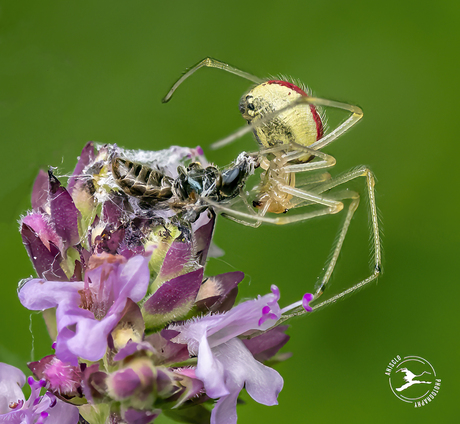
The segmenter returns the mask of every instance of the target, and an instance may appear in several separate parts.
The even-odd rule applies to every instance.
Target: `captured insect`
[[[248,200],[242,193],[241,198],[246,206],[247,212],[222,205],[210,198],[207,202],[225,213],[227,217],[241,224],[257,227],[263,222],[275,224],[287,224],[306,220],[323,215],[336,214],[344,209],[344,201],[349,203],[327,267],[315,288],[314,300],[318,299],[324,291],[334,269],[353,215],[359,205],[360,195],[352,190],[331,190],[359,177],[364,177],[370,205],[370,220],[372,228],[372,246],[373,270],[370,276],[344,292],[324,302],[330,303],[376,279],[381,271],[381,251],[377,209],[375,201],[375,179],[373,173],[364,165],[333,178],[328,172],[315,173],[298,184],[300,174],[330,168],[336,164],[335,158],[321,151],[359,121],[363,115],[361,108],[350,104],[309,96],[306,89],[289,81],[274,79],[264,80],[225,63],[211,58],[205,58],[186,72],[172,87],[163,100],[168,102],[178,87],[189,77],[202,67],[217,68],[234,74],[257,84],[241,97],[239,105],[240,112],[249,125],[210,146],[216,148],[229,144],[252,130],[260,150],[252,155],[257,155],[259,165],[263,170],[259,184],[254,189],[254,197]],[[320,107],[340,109],[351,114],[346,120],[331,131],[325,134]],[[295,214],[288,214],[291,209],[310,207],[307,211]],[[284,216],[266,216],[280,213]]]
[[[200,162],[194,162],[186,167],[180,165],[177,169],[177,177],[173,178],[160,171],[143,164],[115,155],[111,163],[112,173],[117,184],[126,194],[136,197],[147,207],[154,208],[159,206],[168,207],[179,212],[183,212],[182,219],[193,223],[203,210],[209,207],[209,202],[214,202],[220,205],[233,199],[239,195],[246,182],[248,176],[252,174],[257,163],[255,158],[246,153],[242,153],[231,165],[221,170],[212,165],[203,167]]]

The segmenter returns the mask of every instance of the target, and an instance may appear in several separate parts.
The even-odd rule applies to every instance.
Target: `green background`
[[[260,406],[246,396],[247,405],[238,407],[239,423],[315,422],[320,423],[454,422],[460,411],[458,397],[460,390],[458,323],[458,246],[459,63],[458,2],[360,1],[173,1],[0,1],[0,135],[2,151],[1,218],[0,257],[2,262],[0,360],[22,367],[30,358],[29,312],[20,306],[16,296],[17,281],[34,273],[17,232],[17,220],[28,208],[32,183],[39,169],[57,165],[60,173],[70,172],[83,145],[89,140],[114,143],[127,147],[157,150],[173,144],[205,147],[244,124],[237,109],[238,99],[251,84],[235,76],[211,69],[202,70],[186,83],[167,106],[159,101],[184,70],[209,55],[262,77],[283,73],[302,80],[320,97],[358,104],[364,108],[364,120],[326,150],[338,160],[334,175],[361,164],[369,165],[378,177],[377,198],[383,224],[384,273],[377,283],[337,304],[292,322],[290,342],[283,351],[291,351],[294,357],[276,367],[286,382],[276,407]],[[284,306],[312,288],[328,254],[341,220],[336,216],[284,227],[263,226],[256,230],[219,218],[214,242],[227,252],[223,258],[209,261],[208,275],[236,269],[248,274],[240,290],[241,298],[265,294],[273,282],[280,287]],[[385,368],[394,356],[419,355],[431,362],[442,381],[440,393],[430,405],[415,409],[397,399],[389,389]],[[366,202],[362,202],[350,229],[329,294],[336,293],[367,276],[369,257]],[[207,158],[222,166],[232,161],[240,151],[256,149],[249,136],[228,147],[207,153]],[[50,352],[50,344],[39,316],[32,315],[36,360]]]

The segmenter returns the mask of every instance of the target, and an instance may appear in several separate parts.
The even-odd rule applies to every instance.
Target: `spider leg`
[[[308,103],[317,106],[322,106],[335,108],[345,110],[351,112],[351,116],[341,124],[328,134],[324,136],[319,140],[309,146],[311,148],[316,150],[325,147],[334,141],[359,121],[363,116],[363,112],[361,108],[355,105],[335,101],[326,99],[312,97],[308,97]]]
[[[221,215],[222,216],[230,220],[239,224],[255,228],[257,228],[261,225],[261,221],[253,222],[248,221],[243,219],[239,219],[233,216],[228,214],[229,213],[222,212]]]
[[[296,179],[296,187],[308,189],[312,192],[311,187],[316,187],[321,184],[332,179],[331,175],[328,171],[323,173],[315,173],[308,175],[302,176],[301,180]],[[303,200],[300,199],[292,199],[291,202],[296,205]]]
[[[305,191],[296,187],[292,187],[288,185],[277,183],[277,186],[282,192],[287,193],[298,198],[309,201],[315,204],[321,204],[327,206],[331,209],[331,213],[337,213],[343,209],[343,203],[339,201],[335,200],[329,196],[323,196],[314,192]]]
[[[336,265],[339,256],[353,215],[359,205],[360,197],[358,193],[352,192],[350,197],[352,200],[348,207],[346,215],[338,235],[335,241],[333,249],[325,271],[322,276],[315,285],[315,291],[313,299],[314,300],[318,299],[323,293],[328,283]],[[342,196],[341,200],[345,200]]]
[[[283,166],[283,171],[287,173],[291,173],[306,172],[321,169],[333,167],[336,163],[336,159],[332,156],[323,152],[319,151],[306,147],[295,144],[292,148],[301,150],[301,152],[296,152],[296,155],[291,155],[291,157],[284,155],[288,159],[287,162],[291,161],[303,156],[307,153],[312,156],[320,158],[322,160],[307,162],[308,163],[293,164],[289,165],[289,164]]]
[[[287,216],[270,217],[264,216],[270,205],[270,202],[267,202],[266,205],[259,214],[249,213],[243,212],[232,208],[228,206],[223,206],[221,203],[213,201],[209,199],[203,199],[203,202],[206,203],[222,213],[225,213],[227,218],[231,215],[232,217],[241,218],[251,221],[264,222],[277,225],[284,225],[296,222],[304,221],[319,216],[338,213],[343,207],[343,203],[337,201],[329,200],[326,197],[311,195],[307,192],[306,196],[310,199],[316,198],[321,199],[321,202],[314,201],[315,204],[320,203],[324,204],[329,203],[333,206],[320,208],[316,210],[300,214]],[[259,223],[256,227],[260,225]]]
[[[172,87],[167,94],[162,100],[163,104],[169,101],[176,90],[185,80],[201,68],[206,67],[211,68],[215,68],[229,72],[258,84],[263,82],[263,80],[253,75],[243,71],[228,64],[212,58],[207,57],[195,65],[191,68],[180,78],[176,82]]]
[[[361,166],[321,185],[319,192],[323,192],[354,179],[360,177],[365,177],[370,206],[370,218],[372,225],[373,251],[374,268],[371,275],[338,294],[322,302],[312,306],[312,310],[315,311],[336,302],[362,288],[373,281],[377,279],[381,272],[381,254],[380,235],[378,223],[378,217],[375,199],[375,179],[371,171],[366,166]],[[314,296],[314,300],[318,299],[324,290],[328,282],[334,268],[350,223],[352,217],[359,203],[359,194],[350,191],[349,195],[341,196],[340,193],[336,193],[338,197],[343,199],[348,198],[352,199],[348,211],[332,252],[330,261],[326,270],[316,289]],[[300,302],[296,312],[284,315],[279,319],[276,325],[280,325],[285,321],[293,317],[305,314],[307,312],[301,307]]]
[[[366,177],[366,186],[369,199],[370,209],[370,216],[373,245],[373,256],[374,268],[371,275],[343,292],[315,306],[314,310],[332,303],[357,290],[371,282],[377,278],[381,272],[381,252],[380,235],[377,209],[375,201],[375,179],[371,171],[366,166],[361,166],[357,168],[329,181],[319,185],[315,191],[320,193],[345,183],[359,177]],[[337,261],[349,226],[353,215],[359,204],[359,194],[350,191],[351,195],[347,197],[352,199],[345,218],[334,247],[326,270],[316,287],[316,291],[314,295],[314,301],[320,297],[328,283]]]
[[[375,179],[373,174],[366,166],[361,166],[355,169],[317,185],[312,189],[313,193],[320,194],[338,186],[342,185],[358,177],[364,177],[366,181],[366,187],[369,200],[372,242],[373,269],[371,275],[338,294],[311,307],[316,310],[333,303],[358,290],[377,279],[381,272],[381,253],[380,234],[378,220],[378,214],[375,199]],[[316,285],[313,300],[317,300],[325,291],[335,267],[354,213],[359,205],[360,197],[358,193],[350,190],[343,190],[328,195],[327,201],[342,201],[350,199],[351,201],[347,209],[345,217],[335,242],[325,270]],[[264,217],[260,219],[264,222],[279,224],[287,224],[292,222],[301,221],[321,215],[333,213],[329,207],[329,211],[322,209],[310,213],[295,215],[291,217],[270,218]],[[297,204],[293,201],[295,207],[305,206],[317,203],[314,199],[310,199],[311,192],[304,195],[292,187],[288,186],[281,189],[291,190],[293,196],[300,200]],[[284,316],[278,321],[277,326],[290,317],[305,314],[303,308],[298,312]]]
[[[261,225],[262,221],[258,220],[256,222],[252,222],[249,220],[245,220],[241,218],[237,218],[225,212],[222,212],[221,215],[228,219],[243,225],[252,227],[257,229]],[[240,195],[241,199],[248,211],[248,214],[254,217],[255,220],[257,216],[264,216],[269,205],[266,205],[265,210],[260,212],[257,214],[254,210],[249,204],[245,195]]]
[[[375,198],[375,178],[371,170],[363,165],[356,168],[320,185],[321,192],[327,191],[334,187],[347,183],[347,182],[359,177],[366,177],[366,186],[368,194],[370,209],[370,218],[372,226],[372,234],[374,249],[375,269],[381,272],[381,252],[380,235],[378,213]]]
[[[287,146],[282,144],[273,147],[260,149],[258,153],[259,157],[259,161],[263,169],[267,169],[270,161],[265,156],[269,154],[274,154],[282,167],[283,172],[288,173],[292,173],[305,172],[332,167],[336,165],[336,159],[332,156],[323,152],[295,143],[292,143],[288,146],[293,150],[285,152]],[[294,164],[289,165],[288,163],[305,156],[307,154],[311,156],[320,158],[322,160],[312,161],[306,163]],[[248,154],[254,156],[258,154],[254,152]],[[281,152],[283,153],[279,155],[275,154]]]

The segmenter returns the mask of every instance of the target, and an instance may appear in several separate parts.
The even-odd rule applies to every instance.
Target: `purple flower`
[[[264,365],[256,360],[240,339],[234,338],[211,349],[216,366],[211,365],[211,370],[217,372],[223,372],[223,379],[215,379],[217,391],[207,389],[205,381],[206,393],[213,398],[220,397],[211,413],[211,424],[233,424],[237,422],[236,404],[240,391],[245,387],[249,395],[257,402],[269,406],[276,405],[278,396],[283,386],[283,380],[279,373],[273,369]],[[199,360],[207,362],[209,366],[213,361],[210,357],[208,352],[199,351]],[[197,367],[197,376],[203,380],[202,371],[198,373]],[[226,390],[227,394],[219,387],[222,383]],[[210,395],[213,391],[215,396]]]
[[[35,376],[40,379],[44,379],[47,383],[48,389],[56,395],[68,400],[74,397],[82,397],[81,380],[82,374],[79,366],[73,366],[57,359],[55,355],[50,355],[43,358],[39,361],[29,363],[28,366]]]
[[[243,302],[224,314],[216,315],[210,315],[188,321],[183,324],[172,325],[170,329],[180,333],[171,340],[180,343],[187,343],[190,353],[198,356],[196,375],[203,383],[207,395],[212,398],[220,398],[212,411],[211,424],[227,424],[236,423],[236,403],[240,391],[245,386],[250,396],[258,402],[267,405],[277,405],[277,397],[283,386],[283,379],[276,371],[258,362],[240,339],[236,337],[253,330],[266,330],[275,324],[281,315],[281,310],[278,304],[279,296],[279,291],[276,286],[272,286],[272,293],[251,301]]]
[[[30,310],[43,310],[56,353],[28,365],[40,382],[29,379],[33,394],[26,402],[20,388],[25,382],[25,375],[13,367],[0,366],[0,420],[28,424],[76,424],[79,411],[60,400],[78,405],[83,418],[93,424],[99,422],[145,424],[152,422],[163,410],[173,419],[184,422],[236,423],[236,405],[240,391],[245,387],[250,396],[260,404],[275,405],[284,382],[279,373],[263,364],[267,359],[283,360],[290,354],[278,354],[279,349],[289,340],[285,327],[276,326],[281,321],[297,314],[300,308],[311,311],[309,303],[314,297],[307,293],[303,299],[282,309],[278,304],[280,294],[276,286],[265,296],[234,306],[239,284],[245,275],[241,272],[231,272],[207,278],[205,271],[207,257],[211,255],[216,211],[204,203],[184,202],[172,183],[171,198],[151,199],[134,194],[113,173],[112,165],[116,158],[124,158],[141,165],[132,168],[133,173],[149,168],[166,177],[168,187],[180,173],[177,168],[198,160],[204,168],[208,165],[201,148],[193,149],[176,147],[154,152],[124,150],[114,145],[95,146],[91,141],[85,146],[65,189],[51,172],[40,172],[35,182],[32,195],[32,211],[21,219],[21,232],[24,244],[39,276],[23,283],[18,292],[21,303]],[[217,399],[212,413],[202,404]]]
[[[118,255],[101,254],[92,256],[85,277],[85,281],[66,282],[37,279],[29,280],[19,291],[19,298],[23,306],[31,310],[43,310],[56,307],[56,315],[58,334],[56,342],[56,355],[60,360],[74,365],[78,363],[77,357],[92,361],[97,361],[103,357],[107,348],[107,337],[120,320],[128,298],[135,302],[142,300],[146,293],[149,281],[148,257],[137,255],[128,260]]]
[[[40,391],[44,388],[46,384],[45,380],[36,381],[30,376],[27,381],[31,388],[31,394],[27,402],[20,388],[25,384],[25,375],[18,369],[6,364],[0,363],[0,423],[17,424],[77,424],[79,417],[78,408],[72,405],[64,403],[48,392],[44,396],[40,396]]]
[[[25,400],[21,387],[25,385],[26,377],[22,371],[8,364],[0,363],[0,414],[4,414],[10,411],[12,406],[19,404]]]

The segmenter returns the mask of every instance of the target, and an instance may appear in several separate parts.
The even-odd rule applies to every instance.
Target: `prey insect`
[[[159,205],[168,207],[182,214],[182,219],[193,223],[203,210],[209,207],[209,202],[224,204],[230,201],[239,195],[246,182],[248,176],[252,174],[257,163],[255,158],[243,152],[231,165],[221,170],[212,165],[204,167],[198,162],[194,162],[187,166],[177,166],[177,177],[173,178],[160,171],[143,164],[115,155],[112,159],[111,164],[112,174],[117,184],[125,193],[139,199],[146,207],[155,208]]]
[[[246,225],[257,227],[263,222],[275,224],[286,224],[308,220],[318,216],[336,214],[346,207],[344,219],[327,265],[315,288],[314,300],[318,299],[325,290],[336,264],[353,215],[359,205],[360,195],[350,189],[332,190],[360,177],[364,178],[370,205],[373,267],[371,275],[344,292],[316,306],[321,307],[375,280],[381,272],[381,252],[379,228],[374,186],[376,178],[367,166],[360,166],[334,178],[326,171],[307,179],[301,184],[297,183],[301,174],[331,168],[336,164],[335,158],[321,150],[333,142],[362,118],[364,112],[357,106],[326,99],[309,96],[304,88],[289,81],[274,79],[264,80],[218,60],[206,58],[185,73],[172,87],[163,100],[168,102],[177,88],[189,77],[202,67],[217,68],[234,74],[257,84],[240,99],[239,110],[250,125],[215,143],[210,147],[217,148],[229,144],[252,130],[260,150],[253,154],[258,156],[258,162],[263,170],[260,182],[255,188],[255,197],[249,200],[242,196],[247,212],[221,205],[209,198],[208,203],[218,208],[234,221]],[[350,116],[341,124],[325,135],[320,111],[322,107],[339,109],[349,112]],[[296,214],[288,214],[289,209],[311,207],[306,211]],[[275,217],[267,214],[286,214]]]

